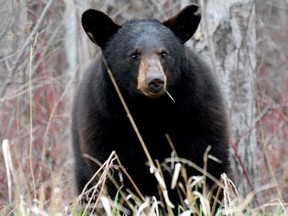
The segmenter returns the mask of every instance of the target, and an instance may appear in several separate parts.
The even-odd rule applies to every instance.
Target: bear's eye
[[[160,56],[162,59],[166,59],[168,57],[168,53],[166,51],[162,51],[160,52]]]
[[[130,56],[131,59],[133,60],[137,60],[140,54],[137,50],[136,52],[133,52]]]

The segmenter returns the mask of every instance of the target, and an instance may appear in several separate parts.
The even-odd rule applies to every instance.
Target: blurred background
[[[274,206],[285,206],[288,200],[288,44],[288,0],[154,0],[140,1],[118,0],[10,0],[0,0],[0,141],[8,139],[9,145],[5,142],[0,151],[0,211],[5,215],[21,211],[22,215],[36,207],[50,215],[63,211],[75,197],[73,174],[73,161],[70,135],[71,105],[74,93],[85,69],[99,50],[88,38],[81,27],[81,14],[88,8],[98,9],[108,14],[119,24],[134,18],[156,18],[163,21],[174,15],[182,8],[192,3],[201,5],[202,19],[199,29],[187,45],[198,52],[210,66],[220,83],[226,102],[231,124],[231,155],[232,167],[235,177],[234,182],[240,194],[244,198],[251,194],[255,194],[248,204],[251,208],[261,211]]]

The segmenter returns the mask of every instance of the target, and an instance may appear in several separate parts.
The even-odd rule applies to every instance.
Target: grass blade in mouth
[[[175,101],[171,94],[170,94],[167,90],[165,91],[166,93],[173,102],[175,103]]]

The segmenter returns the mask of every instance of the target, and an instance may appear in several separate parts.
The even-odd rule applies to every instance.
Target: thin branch
[[[31,44],[30,49],[29,68],[29,88],[30,106],[30,133],[29,154],[30,170],[32,178],[33,189],[34,195],[34,199],[36,199],[35,183],[35,179],[34,175],[32,159],[33,140],[33,104],[32,85],[32,69],[33,57],[34,49],[36,45],[37,39],[38,34],[37,33],[33,44]]]
[[[23,46],[20,50],[20,52],[17,57],[13,65],[12,71],[14,71],[17,67],[19,61],[22,55],[25,51],[25,49],[31,42],[35,36],[39,29],[40,25],[44,19],[48,10],[52,4],[53,2],[53,0],[50,0],[46,5],[41,14],[36,24],[30,34],[27,38]]]
[[[126,112],[132,126],[139,140],[147,158],[149,163],[149,166],[153,168],[156,168],[152,159],[146,146],[142,137],[134,120],[126,103],[119,88],[113,75],[103,55],[102,58],[102,59],[106,68],[110,78],[116,91],[121,102]]]

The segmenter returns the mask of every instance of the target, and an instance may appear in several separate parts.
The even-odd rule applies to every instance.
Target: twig
[[[29,68],[29,88],[30,106],[30,133],[29,154],[30,170],[32,178],[32,182],[34,195],[34,199],[36,199],[35,182],[34,174],[33,169],[32,157],[33,141],[33,104],[32,85],[32,66],[34,49],[36,45],[37,39],[38,34],[37,33],[33,44],[31,44],[30,49]]]
[[[44,141],[46,142],[48,138],[48,134],[50,130],[53,119],[55,117],[55,113],[57,110],[57,108],[61,101],[63,101],[64,98],[67,94],[70,89],[70,87],[73,82],[78,69],[79,68],[76,68],[74,74],[69,80],[67,85],[66,85],[64,90],[59,99],[53,104],[53,108],[52,108],[51,112],[47,112],[49,113],[49,119],[45,130],[44,137]],[[43,162],[45,158],[45,154],[47,149],[44,144],[41,155],[41,159]]]
[[[16,68],[21,57],[24,52],[26,47],[30,44],[34,37],[34,35],[36,35],[38,31],[39,27],[43,20],[46,15],[46,14],[48,10],[52,4],[53,0],[50,0],[46,5],[41,14],[36,24],[30,34],[27,38],[23,46],[20,50],[21,50],[17,57],[13,65],[12,71],[14,71]]]
[[[134,120],[124,99],[120,90],[113,75],[111,70],[108,65],[103,55],[102,58],[104,64],[106,68],[110,78],[116,91],[121,102],[126,112],[132,126],[140,142],[143,149],[148,160],[149,166],[153,168],[156,168],[152,159],[146,146],[142,137]]]
[[[267,146],[268,142],[265,146],[264,142],[263,143],[263,148],[264,156],[267,162],[269,172],[270,172],[272,176],[272,180],[275,185],[277,193],[281,202],[284,202],[281,191],[274,172],[271,164],[268,152]],[[261,118],[259,119],[260,129],[260,135],[263,139],[265,136],[265,134],[263,124],[263,118]],[[257,92],[256,80],[256,76],[254,72],[253,75],[253,83],[254,91]],[[260,111],[260,105],[258,101],[256,99],[256,109],[258,113],[262,113]],[[249,18],[250,18],[250,14],[251,16],[253,5],[255,8],[255,1],[253,1],[253,3],[251,7],[251,12],[250,10]],[[252,66],[251,61],[249,57],[249,62],[252,68]],[[245,36],[246,35],[248,30],[247,26]],[[249,20],[248,18],[247,25],[248,26],[248,24],[250,19]],[[245,40],[245,37],[244,38]]]

